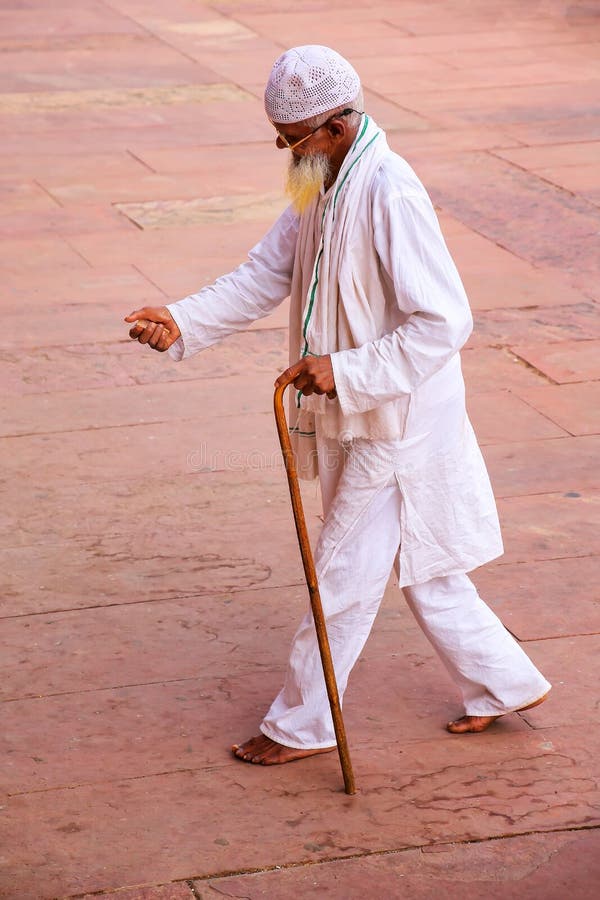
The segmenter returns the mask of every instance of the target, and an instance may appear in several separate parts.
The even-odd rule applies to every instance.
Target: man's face
[[[312,130],[303,123],[275,125],[278,133],[276,144],[280,149],[290,149],[290,157],[285,186],[286,193],[299,213],[303,213],[318,196],[323,186],[328,184],[331,176],[331,155],[332,151],[330,137],[324,125]]]
[[[299,159],[308,154],[321,153],[330,154],[333,150],[330,134],[326,126],[329,124],[329,120],[314,128],[308,127],[305,123],[279,124],[273,123],[277,132],[276,145],[279,149],[289,149],[295,158]]]

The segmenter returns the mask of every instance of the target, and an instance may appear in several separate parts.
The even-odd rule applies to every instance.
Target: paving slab
[[[451,147],[447,146],[449,131],[431,123],[431,127],[427,130],[414,131],[388,130],[387,139],[393,150],[406,159],[417,172],[420,168],[420,161],[434,156],[446,158],[468,151],[489,150],[496,147],[507,148],[523,145],[500,127],[481,127],[459,126],[451,130],[453,143]]]
[[[525,646],[532,659],[543,672],[553,686],[551,694],[545,704],[519,714],[533,728],[549,728],[579,722],[583,728],[587,728],[586,723],[598,722],[600,706],[594,684],[598,677],[598,652],[600,648],[600,634],[593,634],[538,641],[528,641]]]
[[[281,465],[281,456],[272,413],[259,412],[247,418],[237,415],[234,423],[225,415],[208,423],[208,416],[193,420],[143,425],[62,432],[0,439],[0,445],[7,455],[4,475],[30,472],[30,486],[45,488],[50,480],[59,479],[63,485],[93,483],[129,479],[132,472],[147,485],[152,478],[167,480],[173,476],[185,474],[200,476],[208,472],[260,472],[266,468]]]
[[[69,479],[65,476],[72,460],[66,459],[64,479],[53,478],[51,472],[43,469],[37,482],[32,478],[26,487],[15,487],[20,478],[14,476],[4,488],[7,503],[2,522],[2,540],[5,549],[82,539],[91,541],[94,536],[110,537],[133,533],[139,529],[174,532],[179,528],[200,532],[214,516],[230,519],[231,528],[253,527],[253,513],[262,500],[278,521],[291,512],[285,474],[280,459],[274,466],[232,467],[216,471],[171,474],[163,479],[160,492],[146,489],[147,479],[121,478],[119,474],[103,481],[94,477]],[[316,488],[312,485],[303,490],[304,503],[310,525],[310,516],[320,514],[320,501]],[[60,517],[53,514],[58,504],[61,509]],[[43,443],[33,449],[40,456]]]
[[[261,528],[261,541],[255,540],[256,519],[241,519],[230,513],[204,511],[197,531],[180,526],[176,536],[161,527],[148,526],[139,514],[117,536],[81,535],[70,541],[51,540],[43,544],[27,544],[0,551],[4,561],[2,615],[22,615],[43,610],[74,609],[91,605],[102,606],[189,595],[210,595],[216,590],[232,590],[270,583],[298,583],[303,579],[290,510],[280,501],[278,509]],[[316,504],[306,504],[306,515],[312,518]],[[263,485],[262,492],[265,505],[270,506],[268,493]],[[275,489],[281,501],[283,483]],[[263,544],[269,538],[270,546]]]
[[[538,171],[540,177],[574,194],[576,193],[595,205],[600,205],[600,192],[597,181],[597,164],[591,163],[587,165],[576,166],[568,165],[560,167],[544,168]]]
[[[600,381],[555,385],[542,385],[530,388],[517,389],[519,396],[534,408],[572,435],[600,434]]]
[[[560,384],[600,380],[600,341],[591,340],[584,342],[566,341],[545,346],[541,345],[517,345],[512,347],[513,353],[520,358],[553,381]]]
[[[344,16],[340,20],[339,11],[332,7],[325,7],[320,10],[319,21],[319,35],[324,44],[338,47],[341,54],[351,56],[357,54],[373,56],[380,53],[391,55],[395,52],[401,37],[409,34],[406,30],[391,24],[367,8],[346,9]],[[236,20],[243,23],[252,31],[275,40],[287,46],[296,46],[312,42],[314,37],[315,27],[314,12],[300,10],[293,12],[248,12],[237,10],[235,16]],[[368,46],[362,39],[362,34],[367,27],[370,37]]]
[[[37,235],[58,235],[66,237],[76,234],[109,232],[118,236],[119,232],[133,228],[132,224],[115,208],[101,208],[95,207],[84,213],[83,210],[76,213],[61,207],[57,204],[53,204],[43,213],[29,209],[10,214],[10,208],[0,219],[0,236],[12,239]]]
[[[506,552],[501,561],[506,563],[522,562],[547,559],[566,559],[596,554],[600,546],[596,528],[600,499],[597,492],[572,490],[565,493],[532,493],[500,500],[498,505],[505,538]]]
[[[288,635],[293,629],[307,593],[297,586],[290,594],[293,606],[289,609],[273,594],[246,593],[239,598],[222,595],[218,604],[210,604],[226,627],[239,618],[237,602],[247,628],[253,627],[252,611],[243,607],[265,602],[276,625],[270,633],[278,648],[266,659],[263,652],[241,672],[213,673],[210,659],[202,651],[203,638],[197,635],[196,673],[167,681],[153,681],[130,686],[102,687],[42,697],[18,698],[5,705],[6,716],[4,738],[7,754],[6,789],[11,795],[74,785],[97,783],[169,771],[227,764],[231,744],[254,732],[283,680]],[[455,740],[443,727],[460,706],[456,693],[434,652],[417,627],[397,588],[389,588],[375,629],[351,679],[345,706],[347,730],[352,737],[352,747],[378,743],[382,730],[400,744],[428,740],[447,740],[449,749]],[[499,734],[529,729],[519,716],[509,716],[496,726]],[[384,669],[393,677],[381,678]],[[42,756],[33,749],[44,747]]]
[[[66,238],[43,235],[37,235],[29,246],[22,240],[3,240],[0,246],[0,257],[3,267],[9,274],[21,275],[33,272],[50,266],[59,273],[65,270],[79,270],[87,275],[90,264],[74,249]]]
[[[102,183],[113,179],[118,180],[128,178],[132,179],[151,170],[130,152],[77,154],[57,154],[53,152],[43,152],[43,148],[34,145],[27,148],[16,158],[0,153],[0,167],[3,172],[12,172],[12,177],[34,178],[42,180],[47,179],[51,185],[56,184],[85,181],[92,183],[96,178]]]
[[[183,878],[316,861],[430,844],[471,840],[483,831],[491,837],[599,825],[595,776],[599,727],[590,723],[585,744],[575,748],[569,740],[572,728],[552,728],[551,737],[543,731],[488,735],[456,742],[450,756],[447,743],[421,742],[407,746],[400,754],[396,743],[354,752],[354,763],[360,779],[360,794],[353,798],[341,794],[336,754],[317,757],[310,765],[267,768],[249,766],[233,760],[223,767],[124,780],[99,788],[95,785],[11,797],[5,817],[7,832],[4,884],[20,892],[30,883],[27,873],[35,860],[40,900],[62,893],[83,893],[118,886],[158,884]],[[254,840],[260,828],[261,842]],[[163,833],[163,841],[152,838]]]
[[[474,313],[475,329],[468,343],[469,347],[501,345],[509,347],[521,343],[529,345],[536,344],[545,345],[549,343],[573,340],[592,340],[600,338],[600,306],[592,302],[582,302],[571,306],[557,306],[550,309],[540,309],[536,307],[528,309],[500,309]]]
[[[251,144],[242,149],[236,146],[222,148],[217,156],[206,147],[171,149],[142,149],[138,158],[133,148],[130,154],[105,154],[97,158],[112,162],[99,172],[77,163],[78,175],[71,171],[62,169],[44,171],[43,164],[39,166],[40,172],[39,178],[45,189],[62,203],[122,202],[130,200],[173,199],[234,195],[242,193],[259,194],[282,187],[285,158],[269,151],[276,148],[273,140],[272,147],[263,143]],[[131,165],[124,165],[128,158]]]
[[[186,881],[157,886],[140,887],[131,889],[119,890],[116,896],[119,900],[198,900],[198,893],[196,889],[192,890],[191,884]],[[91,900],[92,897],[99,897],[98,892],[91,895],[80,895],[81,900]],[[112,896],[114,900],[115,893],[111,891]]]
[[[515,442],[566,436],[569,432],[512,393],[507,391],[496,390],[496,391],[473,393],[467,400],[467,408],[481,445]],[[530,389],[522,389],[524,393]]]
[[[11,9],[0,11],[0,26],[4,37],[29,37],[36,35],[70,34],[75,35],[99,33],[142,32],[141,28],[136,22],[109,9],[105,10],[101,3],[88,3],[72,10],[68,5],[64,7],[44,8],[44,4],[34,9],[21,8],[16,12]]]
[[[43,345],[45,327],[41,324],[48,313],[67,317],[75,308],[84,318],[79,320],[79,329],[89,350],[97,343],[87,331],[87,314],[95,315],[94,307],[112,306],[126,302],[159,305],[165,302],[165,296],[133,265],[113,266],[110,271],[93,268],[65,244],[65,249],[74,262],[59,268],[44,265],[25,267],[19,271],[17,266],[5,275],[6,294],[4,312],[21,318],[24,323],[28,313],[30,318],[27,334],[35,335],[37,330],[39,340]],[[19,334],[20,342],[25,340],[22,329]],[[126,325],[121,338],[126,338]]]
[[[325,895],[333,900],[360,900],[375,890],[379,896],[402,896],[417,900],[429,900],[442,891],[445,897],[484,900],[491,896],[500,900],[540,900],[562,900],[567,895],[577,900],[593,900],[600,871],[599,863],[600,839],[595,831],[572,831],[552,834],[523,836],[482,843],[441,845],[432,853],[428,847],[388,854],[367,856],[361,858],[216,879],[198,880],[193,883],[201,898],[208,898],[207,889],[225,897],[253,900],[274,896],[281,900],[293,900],[297,897],[318,898]]]
[[[526,84],[492,87],[475,87],[469,91],[468,101],[463,88],[450,86],[448,90],[424,91],[417,87],[402,94],[393,89],[387,92],[392,100],[402,97],[405,106],[412,109],[420,109],[423,114],[428,115],[451,128],[456,122],[473,123],[501,123],[505,125],[532,121],[552,121],[590,113],[590,104],[594,106],[597,87],[593,80],[578,82],[576,92],[569,82]],[[485,40],[484,35],[477,35],[481,40]]]
[[[438,161],[428,166],[425,161],[423,175],[435,201],[481,233],[531,263],[567,274],[575,287],[583,287],[595,297],[599,262],[594,248],[600,217],[597,208],[576,196],[560,190],[535,176],[488,154],[464,154],[460,164]],[[553,238],[548,237],[551,219]],[[473,187],[475,170],[477,189]],[[492,192],[497,200],[491,204]]]
[[[54,114],[51,128],[43,126],[48,116],[40,113],[32,117],[17,130],[13,116],[4,118],[0,123],[10,128],[3,150],[6,154],[17,153],[22,145],[29,146],[36,134],[45,134],[54,154],[113,152],[126,152],[135,142],[136,152],[145,147],[164,147],[166,129],[174,129],[169,141],[178,147],[238,142],[232,135],[230,122],[225,120],[221,103],[206,103],[201,108],[201,117],[196,108],[185,108],[183,104],[177,107],[163,107],[159,118],[148,111],[138,111],[135,117],[127,110],[86,114],[86,123],[93,127],[81,128],[81,113],[74,112]],[[272,132],[259,116],[261,109],[256,99],[250,111],[251,101],[244,98],[236,104],[245,107],[245,136],[248,141],[263,142],[271,139]]]
[[[262,194],[251,194],[229,195],[225,197],[155,200],[140,202],[119,202],[114,204],[115,209],[138,227],[144,230],[168,227],[175,225],[190,226],[212,224],[231,224],[235,222],[261,221],[267,218],[274,221],[282,214],[289,204],[280,191]]]
[[[80,90],[99,90],[109,88],[144,88],[148,86],[175,86],[183,84],[214,83],[222,80],[212,68],[190,59],[142,29],[121,33],[68,36],[64,34],[24,41],[17,38],[7,47],[7,40],[2,41],[5,52],[0,60],[0,75],[3,91],[26,93],[33,91]],[[21,69],[14,69],[14,54],[18,50]],[[57,66],[58,53],[61,64]]]
[[[130,294],[132,302],[122,300],[95,304],[88,301],[58,302],[32,314],[23,304],[20,308],[13,300],[12,310],[7,312],[5,319],[6,329],[0,336],[0,350],[11,352],[15,347],[14,334],[18,332],[21,346],[29,349],[64,346],[81,341],[82,335],[100,344],[105,342],[120,341],[127,335],[127,327],[123,321],[124,315],[140,305],[162,306],[169,299],[148,281],[146,289],[142,285]],[[88,268],[85,272],[84,280],[88,273]],[[27,292],[20,291],[20,296]]]
[[[278,373],[288,365],[287,329],[264,328],[230,336],[222,343],[186,360],[184,364],[174,362],[166,353],[159,356],[147,347],[146,351],[126,338],[118,342],[53,346],[41,350],[24,347],[19,352],[7,350],[2,352],[6,383],[14,394],[45,393],[72,389],[75,383],[79,389],[86,389],[178,381],[194,381],[201,378],[226,378],[250,370],[263,373],[265,388],[270,385]],[[517,366],[524,377],[513,382],[522,386],[536,385],[538,380],[531,369],[521,365]],[[132,301],[133,291],[130,284],[117,290]],[[471,361],[470,367],[478,372],[488,364],[483,360],[478,364]],[[132,272],[132,282],[138,273]],[[509,372],[510,359],[505,365]]]
[[[473,310],[522,308],[534,306],[539,307],[581,302],[581,292],[561,279],[554,278],[525,259],[475,232],[447,237],[447,242],[462,278]],[[497,273],[501,271],[503,275],[500,280]]]
[[[587,167],[597,161],[600,150],[600,141],[560,144],[545,146],[517,147],[495,150],[496,154],[530,171],[541,173],[554,167],[573,167],[577,169],[581,166]]]
[[[600,591],[597,584],[600,559],[599,555],[528,561],[520,563],[503,564],[477,570],[474,579],[482,596],[512,633],[520,640],[533,640],[585,634],[600,634]]]
[[[203,247],[203,261],[233,259],[234,263],[220,273],[227,271],[246,259],[248,250],[261,239],[273,220],[240,223],[231,223],[225,228],[215,228],[208,225],[184,226],[179,227],[175,224],[168,228],[144,231],[133,227],[120,241],[115,234],[83,234],[72,241],[72,246],[80,253],[90,266],[101,267],[118,263],[142,266],[153,259],[160,262],[175,261],[181,267],[185,265],[194,266],[194,261],[198,255],[198,248]],[[195,289],[193,277],[189,277],[187,293]]]
[[[411,93],[417,83],[419,90],[439,91],[440,81],[444,86],[444,91],[502,88],[514,86],[533,85],[548,82],[555,82],[557,78],[557,65],[555,60],[526,59],[530,49],[520,53],[522,61],[511,64],[507,60],[503,50],[490,54],[490,59],[483,60],[479,54],[471,54],[467,64],[456,62],[456,54],[434,54],[435,65],[428,77],[413,80],[408,76],[404,81]],[[584,57],[571,60],[569,66],[564,68],[565,74],[561,76],[562,80],[576,85],[596,80],[600,73],[600,68],[592,59]],[[451,69],[448,65],[442,72],[438,67],[451,57],[454,65]],[[493,62],[497,56],[504,56],[504,64],[496,67]]]
[[[573,438],[558,438],[509,444],[495,444],[484,447],[484,456],[488,465],[496,494],[499,498],[539,493],[551,493],[562,490],[580,492],[597,489],[600,479],[597,464],[597,455],[600,444],[597,437],[592,435]],[[575,457],[578,465],[572,465]]]
[[[3,738],[6,755],[6,790],[13,795],[86,784],[101,784],[126,778],[144,777],[166,771],[199,769],[229,763],[231,744],[255,732],[274,694],[280,685],[282,675],[276,671],[249,671],[224,677],[211,676],[200,670],[197,675],[172,681],[87,691],[29,700],[18,700],[5,704],[6,728]]]
[[[225,527],[215,527],[214,516],[208,515],[201,531],[195,532],[181,529],[176,539],[162,532],[148,531],[140,524],[136,532],[100,539],[96,536],[63,543],[52,542],[42,546],[19,547],[0,551],[6,568],[2,581],[4,593],[0,609],[3,616],[23,615],[44,610],[65,610],[89,607],[92,592],[95,607],[190,595],[210,595],[216,590],[240,589],[269,582],[273,566],[278,568],[277,582],[301,581],[300,559],[296,565],[283,568],[288,558],[296,559],[292,523],[281,520],[266,527],[278,546],[269,553],[255,545],[249,526],[230,520]]]
[[[268,409],[273,393],[273,383],[278,374],[275,369],[272,379],[259,377],[231,376],[214,379],[202,379],[196,382],[172,382],[154,385],[151,389],[144,385],[60,391],[22,396],[18,401],[10,399],[0,403],[4,424],[0,433],[4,436],[14,436],[22,434],[42,434],[103,428],[112,428],[129,424],[142,425],[154,422],[182,422],[189,418],[198,419],[221,413],[226,416],[261,413]]]
[[[19,215],[22,211],[36,213],[42,216],[46,213],[56,213],[57,203],[41,186],[34,182],[30,181],[17,182],[13,181],[8,182],[0,178],[0,198],[4,215]]]
[[[192,890],[191,884],[186,881],[157,886],[140,887],[131,889],[119,890],[116,896],[119,900],[198,900],[198,892],[196,889]],[[80,895],[81,900],[92,900],[90,898],[100,896],[95,892],[91,895]],[[114,899],[115,894],[111,891]]]
[[[208,665],[213,675],[223,677],[252,669],[269,670],[278,663],[281,671],[296,627],[306,608],[306,588],[297,585],[280,589],[269,604],[263,601],[263,594],[235,595],[232,619],[228,621],[227,630],[220,633],[217,625],[220,615],[216,610],[225,600],[214,595],[148,602],[123,602],[131,599],[124,593],[120,603],[111,606],[41,614],[39,619],[20,616],[4,620],[5,660],[4,699],[14,699],[69,692],[75,683],[79,691],[196,677],[201,665]],[[277,646],[266,659],[264,651],[266,633],[270,633],[267,643],[277,640]],[[36,635],[35,647],[31,640],[32,626]]]
[[[592,33],[587,40],[581,40],[574,43],[547,43],[543,45],[534,44],[527,46],[520,44],[503,47],[483,47],[476,49],[435,53],[434,58],[455,69],[468,70],[483,70],[488,63],[495,73],[506,67],[516,74],[515,66],[526,66],[548,61],[561,64],[562,75],[569,80],[574,69],[576,78],[580,70],[579,63],[596,55],[597,44]],[[529,82],[527,78],[520,79],[516,78],[514,83]]]
[[[568,142],[594,142],[600,140],[600,116],[593,113],[568,118],[539,122],[531,121],[518,124],[506,123],[503,128],[508,135],[510,144],[532,145],[537,146],[561,144]]]
[[[468,396],[497,390],[499,385],[503,390],[513,392],[520,388],[535,387],[547,383],[546,375],[532,366],[525,357],[502,347],[470,347],[461,351],[461,363]]]

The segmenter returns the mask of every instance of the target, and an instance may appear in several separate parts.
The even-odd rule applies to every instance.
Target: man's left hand
[[[314,393],[319,395],[326,394],[330,399],[334,399],[337,395],[332,364],[330,355],[323,356],[309,356],[305,357],[284,371],[275,382],[276,387],[292,379],[295,388],[301,390],[303,394],[307,396]]]

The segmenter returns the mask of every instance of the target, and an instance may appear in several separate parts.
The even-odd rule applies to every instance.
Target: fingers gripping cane
[[[287,386],[294,380],[290,378],[275,389],[274,400],[274,408],[276,423],[287,475],[294,518],[316,631],[326,686],[334,727],[346,794],[352,795],[356,793],[354,777],[348,747],[335,675],[313,558],[307,530],[299,486],[295,461],[290,441],[288,428],[283,405],[283,395]]]

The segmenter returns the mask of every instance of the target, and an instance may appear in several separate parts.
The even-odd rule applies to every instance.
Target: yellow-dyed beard
[[[327,181],[331,171],[329,160],[324,154],[319,153],[305,156],[298,159],[292,156],[288,168],[285,185],[285,192],[290,199],[296,211],[301,215],[316,200],[322,187]]]

